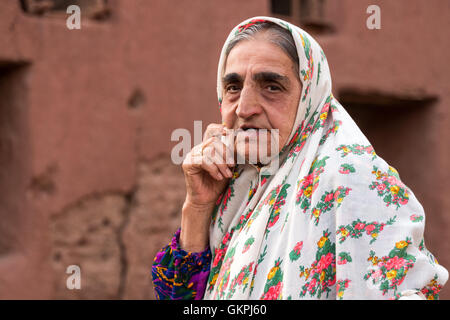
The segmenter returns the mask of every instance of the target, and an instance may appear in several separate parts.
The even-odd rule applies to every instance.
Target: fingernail
[[[230,169],[228,168],[227,167],[226,172],[228,177],[231,178],[232,177],[232,173]]]

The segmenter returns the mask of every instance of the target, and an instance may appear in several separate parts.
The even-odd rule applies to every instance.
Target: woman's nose
[[[247,86],[249,87],[244,87],[241,91],[240,97],[238,102],[238,106],[236,110],[236,115],[241,118],[249,118],[254,115],[260,113],[261,108],[258,102],[256,89],[252,86]]]

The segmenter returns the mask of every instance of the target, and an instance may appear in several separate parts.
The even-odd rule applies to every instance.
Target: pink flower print
[[[228,232],[227,232],[224,237],[222,241],[223,246],[224,245],[228,242],[231,237],[230,233]]]
[[[273,286],[269,288],[267,292],[262,298],[262,300],[277,300],[280,295],[282,288],[282,282],[280,282],[275,286]]]
[[[383,183],[377,185],[377,190],[380,191],[384,191],[386,188],[385,184]]]
[[[334,194],[332,193],[328,193],[330,194],[327,194],[325,198],[325,202],[329,202],[333,200],[334,196]]]
[[[392,176],[389,176],[387,179],[388,183],[391,185],[397,185],[398,183],[398,179],[397,181],[396,177]]]
[[[370,224],[366,226],[365,229],[367,234],[370,235],[371,232],[375,229],[375,225],[371,224]]]
[[[318,267],[318,272],[319,272],[327,268],[332,263],[333,259],[333,254],[331,253],[326,254],[328,255],[323,255],[320,259],[317,265]]]
[[[363,230],[365,226],[365,224],[363,223],[358,223],[355,225],[355,229],[359,230]]]
[[[376,282],[378,281],[378,280],[382,275],[382,271],[381,269],[377,269],[372,275],[373,280]]]
[[[245,30],[251,26],[257,23],[264,22],[267,20],[258,19],[254,19],[250,21],[246,24],[242,25],[238,27],[238,31],[241,32],[244,30]]]
[[[312,184],[313,184],[313,174],[314,173],[310,174],[304,178],[303,185],[303,187],[306,187]]]
[[[334,197],[335,201],[337,201],[339,197],[339,190],[338,190],[334,193]]]
[[[329,287],[333,286],[336,282],[336,277],[334,274],[333,278],[328,280],[327,286]],[[346,287],[348,286],[347,284]]]
[[[292,138],[289,143],[290,144],[294,142],[297,138],[299,134],[299,131],[297,130]],[[302,126],[303,128],[303,124],[302,122]]]
[[[276,215],[271,222],[270,220],[267,226],[269,228],[276,224],[277,220],[278,222],[279,216],[280,215]]]
[[[329,102],[327,103],[323,106],[323,107],[321,111],[321,113],[327,112],[328,111],[330,106],[330,102]]]
[[[395,269],[397,270],[401,268],[405,264],[405,260],[402,258],[397,257],[399,256],[395,256],[387,261],[386,261],[385,265],[388,270]]]
[[[349,170],[344,168],[345,167],[340,167],[339,169],[339,173],[344,174],[349,174],[350,172]]]
[[[217,266],[218,264],[222,259],[224,255],[225,251],[225,249],[216,249],[215,256],[213,263],[213,267]]]
[[[244,280],[245,273],[243,272],[241,272],[238,277],[237,280],[237,282],[239,285],[242,284],[243,278]]]
[[[365,149],[368,154],[372,153],[374,151],[373,146],[369,146],[365,148]]]
[[[261,181],[261,186],[262,186],[266,183],[267,179],[265,176]]]
[[[297,243],[293,250],[294,250],[297,255],[300,254],[301,251],[303,247],[303,241],[301,241]]]
[[[306,290],[310,291],[314,291],[313,290],[315,287],[317,283],[317,282],[316,278],[313,278],[310,283],[309,282],[308,289]]]

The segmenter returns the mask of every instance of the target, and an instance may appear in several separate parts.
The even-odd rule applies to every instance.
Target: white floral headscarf
[[[300,76],[303,86],[296,117],[290,138],[281,153],[279,170],[274,174],[250,165],[238,165],[228,187],[218,201],[213,216],[210,233],[210,246],[213,254],[210,274],[204,298],[209,299],[378,299],[399,298],[412,293],[429,299],[437,298],[438,292],[448,279],[448,273],[425,247],[423,234],[425,219],[424,210],[410,189],[401,182],[398,172],[377,155],[367,139],[344,109],[332,95],[331,76],[325,55],[318,43],[302,29],[279,19],[268,17],[257,17],[244,21],[232,30],[223,48],[218,69],[218,94],[220,103],[222,88],[221,79],[227,44],[237,34],[251,25],[264,21],[272,22],[289,30],[294,38],[299,58]]]

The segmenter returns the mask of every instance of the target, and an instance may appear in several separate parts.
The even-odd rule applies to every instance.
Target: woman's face
[[[267,40],[264,34],[260,34],[254,39],[241,41],[231,50],[227,59],[223,76],[222,98],[222,105],[221,109],[222,119],[228,129],[236,129],[235,151],[243,150],[240,155],[248,161],[250,153],[258,153],[258,139],[263,139],[262,146],[266,145],[270,157],[271,138],[264,129],[270,130],[271,134],[278,134],[278,147],[279,151],[285,145],[292,129],[295,119],[302,88],[299,78],[295,74],[294,63],[282,49]],[[248,130],[248,128],[255,128],[255,130]],[[262,160],[258,156],[258,162]],[[263,138],[267,136],[267,141]]]

